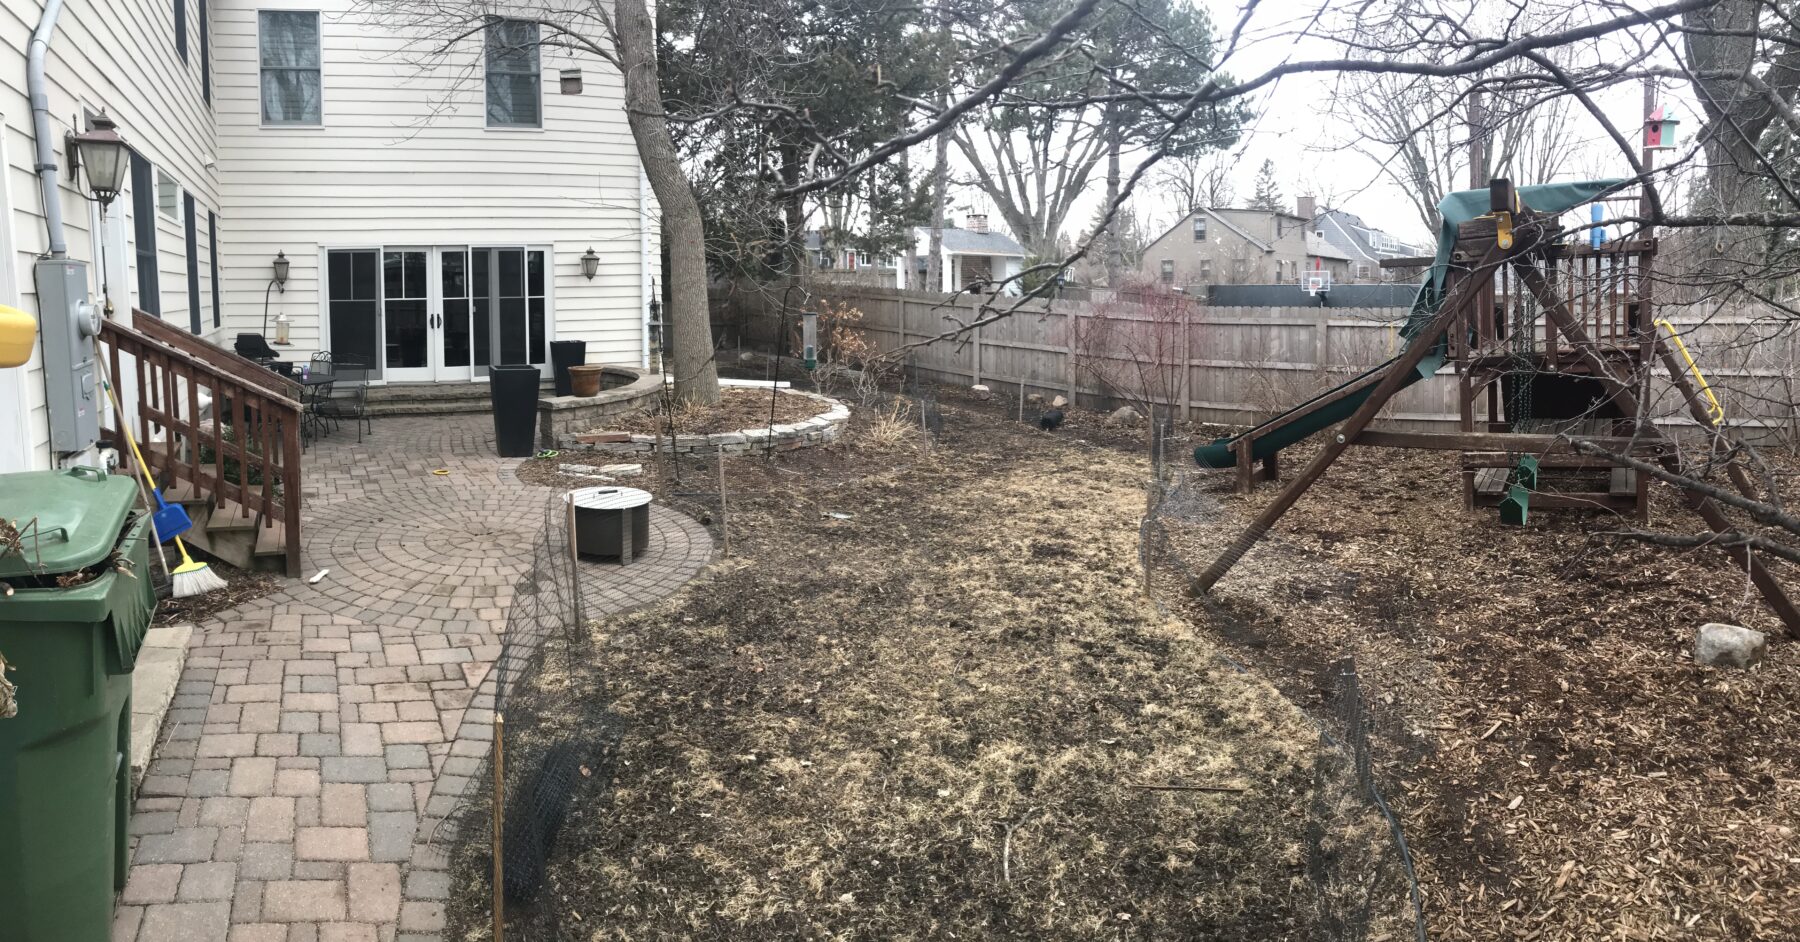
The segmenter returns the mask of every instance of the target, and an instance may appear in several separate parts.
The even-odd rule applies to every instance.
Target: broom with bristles
[[[192,597],[228,587],[228,583],[217,574],[211,571],[209,565],[192,559],[179,536],[173,536],[174,543],[182,558],[182,564],[168,570],[171,584],[171,595],[176,598]],[[103,384],[120,430],[130,447],[142,479],[151,493],[156,493],[154,480],[131,431],[130,426],[114,393],[110,371],[106,370],[105,362],[96,348],[96,360],[102,371]]]

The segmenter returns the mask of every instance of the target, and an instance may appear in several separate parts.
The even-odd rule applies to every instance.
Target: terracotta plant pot
[[[571,395],[578,397],[588,397],[597,396],[601,389],[603,367],[599,365],[571,365],[569,369]]]

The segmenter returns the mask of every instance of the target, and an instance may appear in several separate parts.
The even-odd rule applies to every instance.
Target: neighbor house
[[[619,75],[596,57],[539,45],[536,24],[499,18],[423,66],[404,34],[366,22],[354,0],[67,0],[50,34],[44,72],[58,205],[70,260],[88,265],[87,291],[124,319],[136,307],[223,347],[242,331],[275,337],[278,321],[289,325],[284,358],[303,361],[319,350],[369,361],[377,383],[481,381],[492,364],[546,363],[551,339],[585,339],[590,362],[648,362],[648,313],[659,261],[654,208],[626,122]],[[10,15],[0,54],[10,58],[0,88],[0,145],[10,166],[0,186],[0,301],[37,313],[32,264],[49,246],[26,78],[28,40],[46,12],[33,0],[1,0]],[[0,369],[0,471],[48,467],[81,457],[52,447],[42,346],[25,368]],[[129,179],[102,217],[63,139],[105,115],[133,149]],[[278,258],[287,281],[275,284]]]
[[[1020,287],[1016,281],[1006,282],[1022,273],[1026,253],[1021,245],[1007,234],[990,229],[987,215],[974,214],[968,216],[964,227],[949,225],[941,231],[940,283],[934,286],[927,283],[932,229],[928,227],[915,227],[913,234],[914,242],[910,266],[901,266],[907,277],[901,287],[944,292],[954,292],[996,282],[1004,282],[1003,293],[1020,294]]]
[[[810,272],[836,278],[850,278],[859,283],[896,288],[900,283],[900,266],[896,255],[876,253],[849,247],[827,247],[819,230],[805,232],[805,264]]]
[[[1343,253],[1349,260],[1350,269],[1346,280],[1365,283],[1415,279],[1417,272],[1409,269],[1385,269],[1380,266],[1383,261],[1397,258],[1431,256],[1433,249],[1410,243],[1366,223],[1358,216],[1341,210],[1327,209],[1315,216],[1314,226],[1324,239]]]
[[[1322,261],[1328,265],[1340,264],[1342,260],[1314,255],[1315,244],[1309,239],[1309,220],[1302,215],[1246,208],[1201,208],[1190,213],[1145,247],[1140,271],[1180,290],[1212,284],[1281,284],[1298,282],[1302,269],[1310,269]]]

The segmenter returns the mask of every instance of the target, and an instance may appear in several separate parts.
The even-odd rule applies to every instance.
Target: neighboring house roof
[[[1348,261],[1355,260],[1352,255],[1336,245],[1321,232],[1310,230],[1306,233],[1307,249],[1309,255],[1330,259]]]
[[[1340,210],[1328,209],[1320,213],[1317,222],[1318,229],[1329,241],[1358,261],[1375,262],[1388,258],[1428,254],[1429,252],[1395,238],[1382,230],[1369,226],[1359,216]]]
[[[942,230],[942,244],[944,252],[948,254],[1011,256],[1023,258],[1026,253],[1022,246],[1008,235],[993,231],[980,232],[963,228],[947,227]],[[917,241],[929,245],[929,227],[919,227],[916,231]]]
[[[1189,226],[1196,215],[1204,215],[1265,253],[1274,251],[1274,246],[1262,239],[1251,234],[1223,214],[1227,212],[1248,212],[1283,217],[1304,224],[1309,221],[1303,217],[1285,212],[1276,213],[1264,210],[1245,208],[1203,208],[1184,215],[1172,226],[1154,239],[1150,240],[1150,244],[1157,242],[1178,230]]]

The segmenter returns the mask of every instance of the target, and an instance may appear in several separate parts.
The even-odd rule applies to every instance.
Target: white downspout
[[[641,366],[647,370],[651,362],[650,316],[651,282],[651,266],[648,228],[649,224],[647,186],[647,179],[641,167],[638,182],[638,195],[640,250],[640,302]]]
[[[36,160],[35,167],[39,180],[51,259],[62,259],[67,255],[58,184],[45,75],[45,62],[51,38],[64,0],[47,0],[43,13],[28,45],[28,93],[32,113]]]

